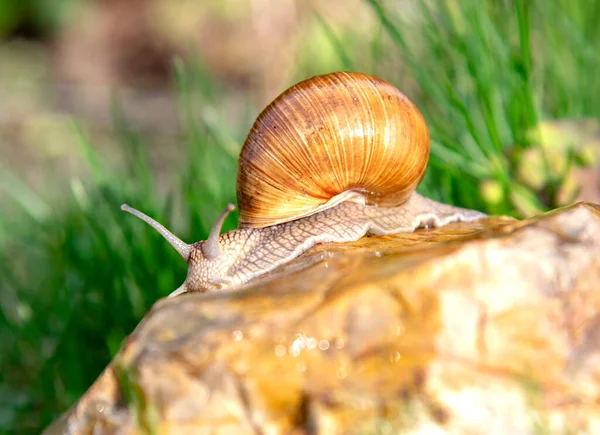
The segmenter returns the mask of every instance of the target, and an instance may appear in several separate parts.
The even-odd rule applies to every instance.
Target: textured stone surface
[[[600,206],[582,203],[525,221],[492,219],[385,237],[368,237],[354,243],[320,245],[288,267],[232,293],[192,294],[158,301],[124,345],[120,353],[68,415],[51,428],[50,432],[91,433],[209,433],[213,434],[346,433],[479,434],[600,433]]]

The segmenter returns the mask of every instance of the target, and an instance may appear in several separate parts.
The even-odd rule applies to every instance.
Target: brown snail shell
[[[298,219],[332,207],[343,201],[361,202],[368,205],[397,206],[406,201],[424,176],[429,155],[429,133],[423,116],[414,104],[394,86],[381,78],[359,73],[338,72],[307,79],[286,90],[262,111],[252,127],[242,148],[238,164],[237,191],[241,227],[261,228]]]

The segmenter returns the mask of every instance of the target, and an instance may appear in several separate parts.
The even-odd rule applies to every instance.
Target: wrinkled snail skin
[[[415,190],[425,174],[430,149],[428,130],[424,119],[416,106],[394,86],[379,78],[365,74],[338,72],[310,78],[287,89],[262,111],[253,125],[240,152],[236,185],[240,220],[239,228],[220,235],[224,220],[234,207],[231,203],[219,216],[206,241],[187,245],[153,219],[126,205],[121,208],[139,217],[163,235],[189,265],[186,281],[171,296],[187,292],[201,292],[235,288],[292,260],[319,243],[355,241],[368,234],[385,235],[407,232],[426,226],[438,227],[453,222],[467,222],[485,218],[485,214],[440,203],[417,194]]]
[[[367,234],[380,235],[390,235],[405,232],[412,232],[417,228],[426,226],[439,227],[454,222],[467,222],[485,218],[485,214],[440,203],[413,193],[403,205],[398,207],[385,207],[367,206],[351,202],[346,202],[322,212],[294,221],[261,229],[243,228],[230,231],[220,236],[219,243],[224,255],[219,259],[212,261],[203,257],[201,247],[203,242],[193,245],[185,287],[175,294],[185,291],[210,291],[225,288],[234,288],[271,271],[297,257],[319,243],[356,241]],[[211,277],[218,278],[216,283]]]

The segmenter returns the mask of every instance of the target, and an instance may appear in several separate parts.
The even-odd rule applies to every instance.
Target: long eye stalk
[[[174,247],[184,260],[188,260],[191,250],[191,245],[185,243],[173,234],[162,225],[150,217],[126,204],[121,205],[121,210],[128,212],[149,224],[151,226],[158,232]]]

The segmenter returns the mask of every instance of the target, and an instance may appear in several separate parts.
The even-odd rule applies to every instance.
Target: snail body
[[[234,207],[231,203],[217,220],[207,240],[188,245],[184,243],[153,219],[126,205],[121,208],[148,222],[167,239],[188,263],[188,274],[184,284],[170,295],[190,291],[210,291],[239,286],[288,262],[319,243],[356,241],[367,234],[384,235],[413,231],[421,226],[442,226],[454,221],[472,221],[486,216],[482,213],[443,204],[418,195],[415,190],[425,173],[429,152],[429,135],[424,119],[414,104],[395,87],[382,79],[360,73],[333,73],[311,78],[289,88],[263,110],[253,125],[240,153],[237,183],[240,224],[238,229],[220,235],[223,222]]]

